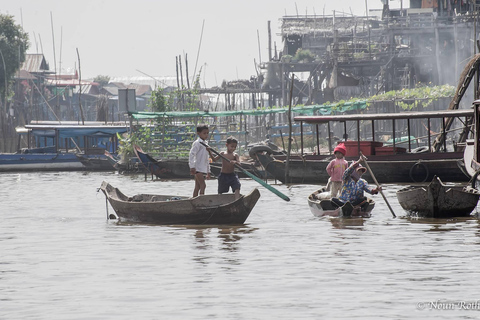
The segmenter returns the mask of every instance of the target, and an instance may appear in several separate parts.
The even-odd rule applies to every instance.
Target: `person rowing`
[[[342,207],[348,203],[353,207],[358,206],[367,206],[368,204],[367,198],[364,195],[364,191],[373,195],[377,194],[381,191],[381,187],[376,188],[369,186],[367,181],[360,177],[368,170],[359,163],[362,161],[361,159],[353,162],[345,171],[342,178],[343,184],[340,197],[333,197],[331,200],[334,205],[338,207]]]

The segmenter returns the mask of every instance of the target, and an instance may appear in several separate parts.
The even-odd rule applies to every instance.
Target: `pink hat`
[[[346,148],[344,144],[342,143],[341,143],[337,145],[334,150],[334,153],[338,151],[339,152],[341,152],[345,157],[346,153]]]

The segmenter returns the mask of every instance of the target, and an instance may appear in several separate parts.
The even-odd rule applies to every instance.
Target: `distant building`
[[[410,8],[390,10],[388,0],[383,0],[384,7],[380,14],[361,17],[343,13],[334,13],[334,15],[305,15],[285,16],[281,18],[281,34],[283,41],[283,46],[278,55],[270,53],[271,60],[260,65],[265,78],[262,87],[265,91],[269,90],[271,103],[286,105],[290,74],[294,73],[299,81],[295,86],[293,95],[299,103],[314,104],[356,97],[364,97],[387,91],[414,87],[419,83],[438,85],[447,84],[455,85],[469,57],[473,56],[475,41],[475,16],[480,10],[480,1],[424,0],[410,0]]]

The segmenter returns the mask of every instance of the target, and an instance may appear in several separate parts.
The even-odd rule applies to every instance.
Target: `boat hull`
[[[368,162],[370,167],[375,174],[377,181],[381,183],[397,183],[420,182],[431,180],[435,176],[439,176],[446,181],[468,181],[468,177],[465,174],[459,167],[458,161],[462,159],[464,153],[458,152],[453,153],[398,154],[394,156],[372,156],[368,157]],[[302,183],[325,184],[329,177],[326,168],[329,163],[333,158],[332,156],[309,156],[302,158],[296,157],[292,157],[289,162],[289,183]],[[286,160],[284,156],[273,155],[265,152],[261,152],[251,155],[258,159],[268,173],[281,182],[285,183]],[[368,172],[362,177],[371,182],[374,181]],[[358,158],[347,158],[348,161],[358,160]]]
[[[25,154],[0,154],[0,172],[37,171],[77,171],[86,169],[84,165],[79,161],[74,153],[50,153],[43,154],[27,153]]]
[[[179,224],[183,225],[226,224],[243,224],[249,216],[260,196],[258,189],[255,189],[249,194],[236,199],[234,194],[209,195],[204,195],[193,198],[173,196],[140,194],[132,197],[127,197],[116,188],[104,181],[100,188],[104,193],[107,199],[117,215],[120,219],[135,222],[170,225],[175,225]]]
[[[368,205],[363,207],[357,206],[352,208],[348,208],[348,213],[346,206],[340,207],[333,206],[329,196],[324,197],[320,196],[327,192],[326,187],[320,189],[309,195],[308,199],[308,203],[311,211],[314,216],[319,217],[327,216],[336,217],[343,217],[348,216],[354,218],[367,218],[371,217],[371,213],[375,205],[374,200],[367,198]]]
[[[469,216],[477,205],[480,195],[479,191],[471,187],[451,186],[446,185],[436,176],[428,185],[420,186],[410,186],[397,191],[397,198],[401,206],[410,215],[433,218],[445,218]]]

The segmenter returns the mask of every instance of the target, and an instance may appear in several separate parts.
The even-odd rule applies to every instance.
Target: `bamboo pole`
[[[292,133],[292,122],[291,111],[293,95],[294,75],[292,72],[292,77],[290,89],[290,94],[288,116],[289,128],[289,132],[288,147],[286,164],[285,169],[285,182],[289,184],[289,165],[291,153]]]

